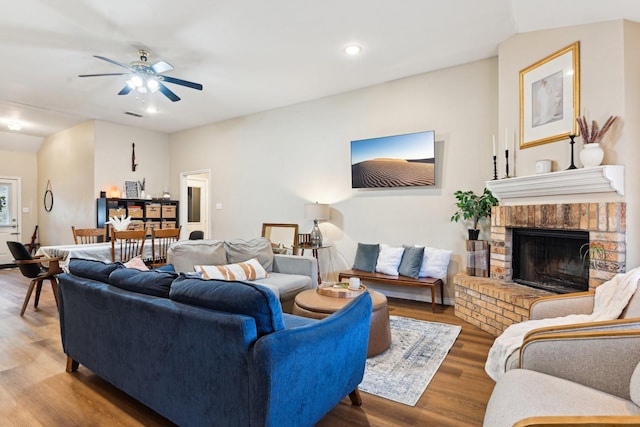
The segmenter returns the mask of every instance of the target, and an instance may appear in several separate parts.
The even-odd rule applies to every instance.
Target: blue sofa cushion
[[[171,285],[170,296],[172,300],[188,304],[211,308],[216,310],[251,316],[255,319],[258,336],[262,336],[285,328],[281,306],[277,296],[268,288],[251,282],[235,281],[208,280],[193,278],[181,274]]]
[[[398,270],[400,275],[411,277],[417,279],[419,276],[420,269],[423,261],[424,253],[424,247],[409,246],[403,245],[404,249],[405,248],[401,262]]]
[[[178,277],[178,273],[149,270],[150,271],[143,271],[135,269],[117,269],[110,274],[109,281],[112,285],[122,289],[153,296],[168,298],[172,282]]]
[[[358,270],[369,272],[375,272],[378,257],[379,253],[379,244],[368,244],[358,243],[356,254],[353,266],[353,269]]]
[[[81,277],[106,283],[109,283],[109,277],[112,272],[118,269],[125,269],[124,265],[121,263],[105,263],[101,261],[87,259],[71,258],[68,265],[69,271],[72,274]]]

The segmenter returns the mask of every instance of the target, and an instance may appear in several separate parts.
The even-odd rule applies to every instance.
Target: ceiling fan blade
[[[130,66],[127,64],[122,63],[108,58],[102,56],[94,55],[94,57],[111,63],[118,66],[131,70]]]
[[[170,83],[176,84],[188,87],[199,90],[202,90],[203,88],[202,84],[192,82],[168,76],[158,76],[159,78],[160,79]]]
[[[128,85],[127,85],[123,87],[123,88],[119,93],[118,91],[118,95],[125,95],[131,92],[133,88]]]
[[[78,75],[78,77],[85,77],[104,76],[113,76],[126,75],[130,73],[104,73],[102,74],[88,74]]]
[[[180,97],[179,97],[173,92],[168,88],[166,86],[159,82],[159,91],[161,92],[173,102],[176,102],[180,100]]]
[[[151,68],[155,73],[160,74],[169,71],[173,70],[174,68],[172,65],[164,61],[159,61],[151,66]]]

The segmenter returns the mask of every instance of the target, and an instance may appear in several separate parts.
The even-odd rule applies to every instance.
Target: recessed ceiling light
[[[155,114],[159,111],[154,107],[148,107],[146,110],[147,113],[151,114]]]
[[[362,50],[362,47],[358,45],[353,44],[346,47],[344,50],[346,54],[353,56],[360,54]]]
[[[15,131],[19,131],[23,128],[22,127],[21,123],[15,120],[10,120],[7,125],[10,130]]]

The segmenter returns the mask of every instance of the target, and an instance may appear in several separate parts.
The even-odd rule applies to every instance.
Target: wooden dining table
[[[82,244],[41,246],[36,253],[36,256],[55,257],[61,257],[60,266],[64,271],[68,271],[68,263],[71,258],[91,259],[106,262],[112,262],[111,249],[112,247],[110,242],[104,243]],[[151,243],[147,242],[144,246],[142,259],[151,259],[152,253]],[[118,249],[116,246],[116,254]]]

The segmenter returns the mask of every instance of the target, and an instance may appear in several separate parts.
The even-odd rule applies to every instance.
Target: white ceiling
[[[169,133],[209,123],[335,94],[437,69],[495,56],[498,44],[516,33],[621,18],[640,21],[640,1],[633,0],[377,0],[156,0],[20,0],[2,9],[0,26],[0,147],[30,146],[44,137],[92,118]],[[135,93],[118,97],[127,76],[79,78],[78,74],[122,72],[122,68],[92,57],[96,54],[126,63],[137,59],[136,51],[143,47],[151,52],[151,64],[161,59],[175,66],[167,75],[204,84],[203,91],[167,84],[182,100],[174,104],[158,92],[137,100]],[[361,45],[364,51],[357,57],[347,57],[341,50],[352,41]],[[8,120],[18,120],[24,124],[19,136],[5,128]],[[146,106],[155,106],[160,112],[152,116],[145,112]],[[142,119],[125,115],[126,111],[142,114]]]

